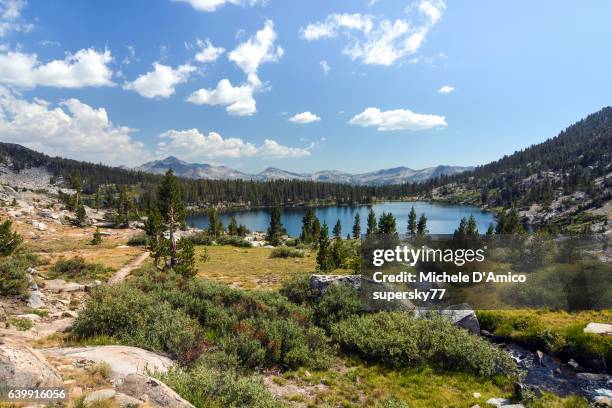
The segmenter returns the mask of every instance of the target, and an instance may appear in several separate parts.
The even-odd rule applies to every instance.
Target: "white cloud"
[[[195,55],[195,60],[201,63],[213,62],[217,60],[225,51],[225,49],[220,47],[215,47],[208,39],[204,41],[197,39],[197,44],[200,48],[202,50]]]
[[[369,107],[359,114],[353,117],[348,124],[363,126],[362,127],[376,126],[378,131],[409,130],[415,131],[447,126],[444,116],[425,114],[421,114],[415,113],[407,109],[401,109],[385,111],[373,107]]]
[[[284,52],[281,46],[275,46],[277,35],[274,29],[274,23],[270,20],[266,20],[264,26],[261,30],[257,31],[255,35],[237,46],[237,48],[230,52],[229,59],[235,63],[239,67],[247,74],[257,74],[258,69],[261,64],[267,62],[277,62],[283,56]]]
[[[331,71],[331,67],[330,66],[326,60],[321,60],[319,64],[320,64],[321,68],[325,74],[327,74]]]
[[[156,62],[153,64],[154,70],[140,76],[134,81],[124,83],[123,88],[127,90],[132,90],[147,98],[166,98],[174,94],[176,85],[186,82],[191,74],[197,69],[189,64],[182,65],[174,69],[171,67]]]
[[[293,116],[288,120],[291,122],[301,124],[306,124],[318,121],[320,121],[320,117],[307,111],[308,112],[305,112],[299,113]]]
[[[416,53],[423,43],[426,37],[441,17],[446,7],[445,3],[441,0],[421,0],[405,10],[409,15],[407,19],[399,19],[392,21],[385,19],[379,19],[371,15],[355,14],[331,14],[324,21],[310,24],[301,30],[302,37],[309,41],[325,38],[335,37],[341,33],[349,37],[349,42],[344,48],[342,52],[353,60],[358,60],[365,64],[382,65],[391,65],[404,56]],[[418,16],[410,16],[416,8]]]
[[[187,3],[197,10],[201,11],[210,12],[214,11],[219,8],[226,4],[240,5],[244,5],[253,6],[259,3],[263,3],[266,1],[260,0],[175,0],[173,1]]]
[[[455,88],[453,86],[445,85],[438,90],[438,93],[443,94],[447,94],[453,92]]]
[[[258,146],[238,138],[224,138],[216,132],[210,132],[207,136],[196,129],[180,130],[170,130],[159,136],[164,140],[158,144],[156,154],[161,157],[173,155],[191,160],[199,160],[203,158],[217,158],[224,157],[228,158],[257,157],[277,158],[309,156],[311,152],[307,149],[284,146],[271,139],[266,139],[262,145]]]
[[[199,105],[219,105],[226,106],[226,110],[230,115],[243,116],[250,116],[256,112],[256,102],[252,95],[260,85],[255,76],[253,76],[253,82],[246,83],[239,86],[233,86],[228,79],[222,79],[217,85],[216,89],[200,89],[192,93],[186,101]]]
[[[46,101],[35,98],[31,101],[23,100],[20,94],[0,86],[0,138],[4,141],[18,143],[48,154],[82,160],[112,164],[134,164],[150,157],[142,143],[132,140],[131,133],[135,131],[127,127],[114,125],[110,120],[104,108],[94,108],[75,99],[68,99],[55,106]]]
[[[0,83],[25,88],[33,88],[39,86],[45,86],[65,88],[77,88],[91,86],[95,87],[102,86],[114,86],[112,79],[113,72],[107,65],[113,60],[110,51],[106,50],[99,52],[91,48],[79,50],[76,54],[69,54],[62,60],[55,60],[45,63],[40,62],[36,54],[28,54],[17,51],[11,51],[0,55]]]
[[[32,24],[24,22],[21,17],[21,12],[28,2],[24,0],[0,0],[0,37],[4,37],[12,31],[20,32],[28,32],[32,30],[33,26]]]

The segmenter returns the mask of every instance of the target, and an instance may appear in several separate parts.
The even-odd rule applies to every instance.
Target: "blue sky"
[[[0,2],[0,140],[21,143],[46,153],[91,161],[134,166],[148,160],[172,154],[189,161],[227,165],[251,173],[272,166],[294,171],[338,170],[360,172],[398,166],[421,168],[441,164],[480,165],[550,137],[580,118],[609,104],[612,88],[611,1],[576,2],[564,1],[513,2],[417,0],[289,1],[274,0],[36,1],[4,0]]]

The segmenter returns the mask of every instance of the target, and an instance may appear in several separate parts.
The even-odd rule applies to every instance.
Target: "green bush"
[[[306,274],[302,274],[284,282],[280,290],[280,293],[294,303],[300,305],[308,305],[312,303],[316,300],[318,293],[311,288],[310,281],[310,275]]]
[[[214,240],[214,236],[213,238],[207,231],[204,231],[193,234],[192,234],[186,237],[189,240],[195,245],[204,245],[208,246],[213,244]]]
[[[415,318],[408,312],[382,312],[375,314],[351,317],[332,325],[332,335],[345,351],[356,353],[366,359],[378,361],[393,367],[416,367],[424,365],[430,365],[441,369],[465,372],[483,376],[508,375],[514,373],[514,365],[509,355],[496,347],[460,328],[454,326],[441,316],[432,316],[428,318]]]
[[[228,245],[236,247],[245,248],[251,247],[253,245],[248,241],[239,236],[224,235],[216,238],[216,243],[219,245]]]
[[[356,290],[351,286],[347,284],[342,284],[338,285],[330,285],[318,301],[313,307],[315,320],[317,324],[329,330],[332,324],[359,313],[361,306],[360,298]]]
[[[148,240],[147,235],[143,233],[139,233],[130,237],[127,243],[128,246],[146,246],[148,242]]]
[[[51,268],[49,272],[49,276],[54,277],[60,277],[79,280],[84,279],[104,279],[108,277],[113,270],[100,264],[91,263],[87,263],[84,258],[78,256],[70,259],[60,258]]]
[[[77,338],[83,339],[106,335],[117,339],[122,343],[168,353],[182,361],[188,361],[196,357],[193,353],[197,348],[199,337],[199,329],[197,322],[180,310],[173,309],[168,302],[160,302],[152,296],[146,294],[135,288],[123,284],[114,286],[95,288],[76,320],[72,331]]]
[[[37,260],[36,256],[29,254],[18,254],[12,256],[0,259],[0,295],[4,296],[23,295],[27,295],[29,283],[27,276],[27,269],[37,265]]]
[[[305,257],[305,251],[285,246],[281,246],[274,249],[271,253],[270,258],[301,258]]]
[[[158,378],[184,398],[189,401],[197,408],[226,407],[279,408],[285,406],[275,400],[257,375],[243,376],[239,375],[233,370],[228,370],[209,364],[199,363],[190,369],[173,368]]]
[[[22,243],[23,239],[18,233],[12,231],[12,220],[7,220],[0,224],[0,256],[7,256],[13,254]]]
[[[32,328],[33,327],[33,323],[30,319],[24,318],[11,318],[13,319],[9,319],[9,321],[10,325],[14,326],[17,330],[22,331],[26,331]]]

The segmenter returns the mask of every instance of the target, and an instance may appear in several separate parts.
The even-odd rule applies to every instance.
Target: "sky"
[[[333,169],[356,173],[401,166],[417,169],[438,165],[480,165],[553,136],[581,118],[611,104],[612,87],[611,2],[602,0],[583,2],[557,1],[357,0],[154,0],[88,1],[0,0],[0,141],[19,143],[50,155],[131,167],[170,155],[192,162],[226,165],[252,174],[270,166],[300,173]]]

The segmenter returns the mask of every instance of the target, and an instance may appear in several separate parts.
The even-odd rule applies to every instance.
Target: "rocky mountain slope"
[[[439,166],[416,170],[405,167],[399,167],[358,174],[352,174],[335,170],[325,170],[312,173],[296,173],[277,168],[270,167],[257,174],[249,174],[238,171],[225,166],[214,166],[209,164],[195,163],[189,163],[169,155],[166,159],[149,162],[134,169],[136,170],[156,174],[162,174],[171,168],[180,176],[193,179],[226,180],[233,180],[237,179],[259,181],[286,180],[300,180],[321,182],[340,183],[359,185],[385,185],[409,183],[419,183],[440,176],[450,176],[474,169],[472,167],[450,166]]]

